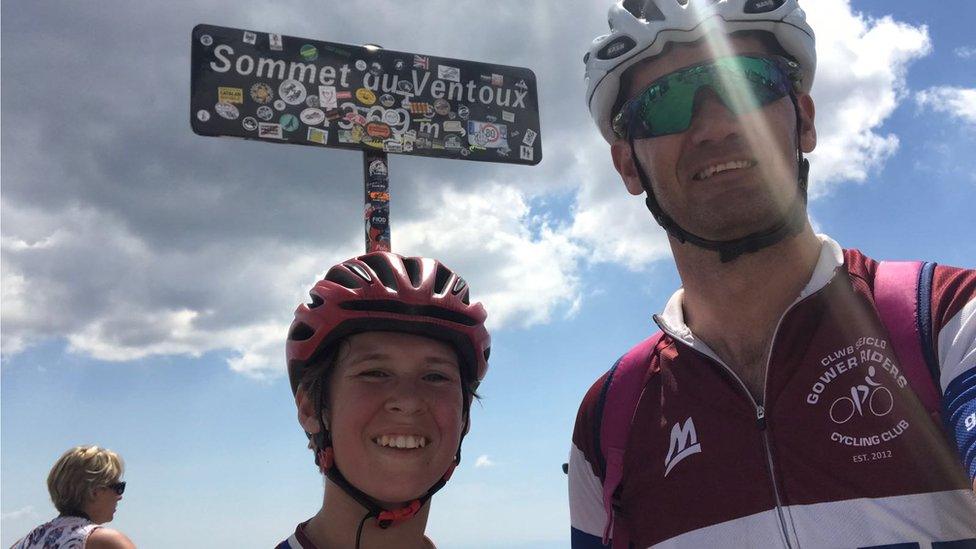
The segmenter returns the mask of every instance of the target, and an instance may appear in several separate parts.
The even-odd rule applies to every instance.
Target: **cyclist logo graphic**
[[[845,423],[853,418],[855,414],[862,417],[869,413],[877,417],[882,417],[890,413],[894,403],[892,393],[882,384],[874,379],[876,371],[873,365],[868,368],[868,375],[864,377],[864,383],[851,387],[849,396],[841,396],[832,403],[829,412],[829,416],[834,423],[839,425]]]

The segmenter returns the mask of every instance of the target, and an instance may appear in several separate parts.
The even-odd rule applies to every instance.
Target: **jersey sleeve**
[[[601,543],[607,517],[603,504],[602,466],[597,445],[597,439],[600,423],[599,402],[606,374],[594,383],[584,397],[577,416],[570,453],[568,474],[571,523],[571,548],[576,549],[593,549],[609,547]]]
[[[932,324],[940,370],[940,384],[943,395],[944,419],[954,437],[961,457],[971,479],[976,479],[976,271],[942,266],[937,266],[933,275],[931,303]]]

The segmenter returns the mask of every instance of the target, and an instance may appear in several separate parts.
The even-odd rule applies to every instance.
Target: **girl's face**
[[[462,417],[463,401],[458,360],[454,349],[447,344],[426,337],[394,332],[368,332],[351,336],[340,349],[337,363],[331,376],[324,416],[332,437],[336,465],[353,485],[381,502],[394,505],[419,497],[445,474],[455,457],[464,427]]]

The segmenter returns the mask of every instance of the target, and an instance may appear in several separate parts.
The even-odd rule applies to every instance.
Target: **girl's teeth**
[[[379,446],[403,449],[425,448],[427,441],[424,437],[416,435],[382,435],[373,440]]]

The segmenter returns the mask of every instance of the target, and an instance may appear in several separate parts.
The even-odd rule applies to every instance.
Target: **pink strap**
[[[600,429],[600,450],[605,459],[606,467],[603,485],[603,501],[607,519],[602,540],[604,545],[608,543],[613,526],[612,497],[622,479],[623,469],[623,460],[632,421],[643,386],[650,356],[663,334],[660,330],[634,347],[619,360],[612,373],[604,398]],[[614,546],[618,546],[618,538],[614,536]]]
[[[874,281],[874,299],[881,319],[889,334],[892,347],[901,364],[905,376],[921,402],[930,413],[937,415],[940,409],[941,397],[927,366],[921,347],[921,337],[918,326],[918,286],[922,263],[903,261],[885,261],[880,263]]]

